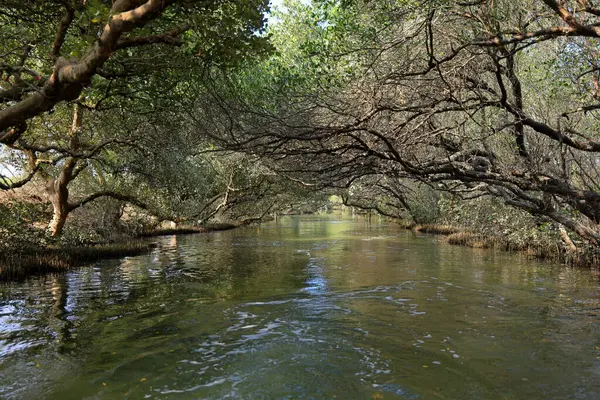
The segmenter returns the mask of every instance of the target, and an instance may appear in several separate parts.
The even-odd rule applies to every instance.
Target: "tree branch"
[[[133,47],[137,47],[147,45],[160,43],[175,46],[181,46],[183,42],[179,37],[179,35],[189,29],[189,26],[186,26],[174,29],[163,35],[153,35],[134,37],[127,37],[119,40],[115,46],[115,50]]]
[[[147,204],[141,201],[134,196],[119,193],[112,191],[107,190],[94,193],[74,203],[70,203],[68,207],[69,208],[69,212],[81,207],[99,198],[105,197],[109,197],[118,200],[122,201],[127,202],[145,210],[148,210],[149,208]]]
[[[56,104],[62,101],[71,101],[76,99],[100,67],[108,60],[115,50],[116,45],[121,36],[137,27],[142,26],[153,16],[161,12],[175,0],[148,0],[134,8],[130,8],[141,3],[140,1],[126,0],[115,1],[111,11],[112,15],[99,37],[87,54],[78,61],[72,62],[59,58],[56,62],[52,74],[42,88],[16,104],[0,110],[0,134],[8,129],[42,113],[50,109]],[[128,10],[115,14],[116,10]],[[0,142],[3,142],[4,133],[0,138]]]
[[[67,3],[65,3],[66,10],[65,14],[61,20],[55,38],[52,48],[51,55],[54,60],[58,59],[61,49],[66,37],[67,32],[73,20],[74,16],[74,9]]]

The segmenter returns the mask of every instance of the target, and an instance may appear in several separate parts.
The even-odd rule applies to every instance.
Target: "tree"
[[[92,84],[94,77],[104,75],[103,68],[118,52],[133,55],[132,49],[142,46],[160,44],[179,46],[186,44],[188,49],[196,51],[198,56],[207,57],[217,55],[217,50],[224,51],[217,43],[217,39],[233,45],[227,52],[240,52],[261,42],[261,37],[255,34],[262,28],[263,14],[267,6],[266,1],[222,2],[201,1],[127,0],[114,1],[110,7],[103,1],[52,1],[48,0],[27,5],[10,1],[3,6],[3,35],[10,38],[2,70],[6,75],[9,84],[0,97],[4,101],[9,103],[0,111],[0,141],[5,144],[12,144],[25,132],[27,121],[51,109],[58,103],[76,100],[85,88]],[[63,16],[55,30],[53,42],[49,36],[53,23],[53,18],[62,12]],[[82,55],[69,60],[63,56],[64,50],[70,50],[70,56]],[[34,25],[23,30],[23,22]],[[192,39],[186,43],[182,36]],[[212,25],[218,20],[220,25]]]
[[[11,1],[3,3],[0,15],[0,31],[7,39],[2,45],[0,97],[0,142],[4,152],[24,173],[21,179],[10,180],[0,177],[0,189],[5,190],[22,186],[39,174],[45,183],[45,191],[53,206],[54,216],[49,228],[53,236],[59,235],[69,213],[95,199],[107,196],[147,206],[146,202],[128,193],[133,191],[107,189],[106,168],[115,157],[115,153],[147,152],[151,150],[141,139],[150,136],[148,130],[157,131],[147,117],[154,114],[176,113],[177,99],[189,95],[189,83],[202,76],[207,69],[229,67],[251,55],[256,56],[268,50],[268,39],[261,33],[268,4],[265,0],[212,2],[208,1],[118,0],[111,3],[101,0],[45,1],[30,3]],[[95,185],[84,184],[92,192],[80,193],[76,202],[70,199],[69,186],[84,174],[87,182],[97,181]],[[160,130],[161,134],[176,137],[167,130]]]

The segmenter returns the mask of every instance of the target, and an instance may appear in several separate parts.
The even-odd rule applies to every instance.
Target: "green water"
[[[200,235],[159,238],[157,248],[149,255],[106,262],[60,274],[0,286],[0,398],[13,399],[539,399],[600,399],[600,286],[598,273],[533,262],[521,256],[445,245],[436,237],[418,235],[389,224],[369,224],[363,220],[344,220],[305,217],[285,219],[260,226]]]

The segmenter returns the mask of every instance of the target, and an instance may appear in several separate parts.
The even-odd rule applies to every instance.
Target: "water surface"
[[[13,399],[439,399],[600,399],[600,287],[597,273],[530,261],[519,255],[449,246],[435,237],[418,235],[389,224],[347,219],[304,217],[289,218],[256,227],[198,235],[160,238],[152,254],[101,263],[60,274],[0,286],[0,398]]]

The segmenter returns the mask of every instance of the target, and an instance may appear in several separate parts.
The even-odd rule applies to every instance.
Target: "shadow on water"
[[[260,226],[203,235],[158,238],[156,249],[150,254],[92,265],[65,273],[0,286],[0,397],[10,399],[150,398],[161,399],[197,398],[412,399],[600,399],[600,292],[597,273],[532,262],[516,255],[448,246],[433,238],[403,230],[393,224],[296,216]]]

